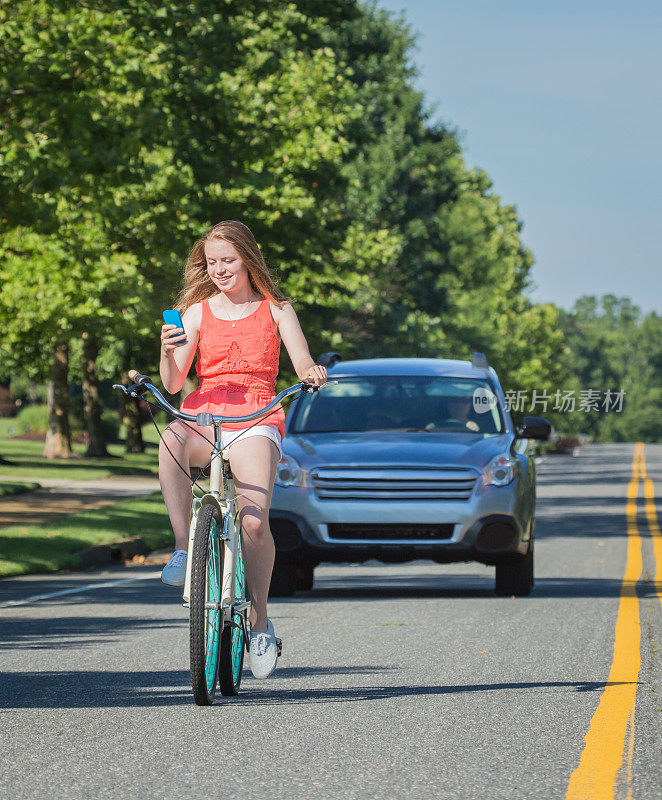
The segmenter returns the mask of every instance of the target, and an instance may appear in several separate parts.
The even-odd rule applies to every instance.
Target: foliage
[[[151,3],[129,0],[118,3],[95,2],[94,7],[24,0],[0,10],[0,30],[6,43],[0,91],[8,122],[0,134],[4,154],[2,278],[6,288],[0,309],[11,322],[11,336],[1,345],[6,369],[20,364],[33,375],[46,375],[49,346],[57,337],[73,338],[92,325],[113,357],[108,369],[116,375],[125,362],[152,370],[156,367],[158,318],[179,287],[184,254],[204,228],[221,218],[242,218],[252,227],[269,256],[281,259],[284,286],[298,301],[309,302],[333,272],[325,256],[325,233],[337,223],[341,194],[334,180],[345,146],[341,127],[353,108],[334,54],[320,39],[326,23],[320,4],[306,3],[309,16],[292,3],[277,2],[267,12],[250,3],[178,2],[155,10]],[[28,310],[26,296],[39,298]],[[342,2],[334,7],[334,14],[344,14]]]
[[[457,134],[446,125],[432,123],[408,61],[415,39],[405,22],[372,5],[348,0],[291,2],[276,0],[266,8],[253,0],[179,0],[157,7],[147,0],[99,0],[82,6],[53,0],[21,1],[0,8],[0,30],[5,46],[0,57],[0,102],[6,123],[0,130],[3,156],[0,259],[3,287],[0,311],[8,325],[0,346],[4,374],[17,370],[36,380],[46,378],[52,345],[61,340],[71,340],[71,380],[80,380],[80,334],[91,329],[100,338],[99,378],[116,380],[128,365],[156,375],[160,314],[177,293],[186,252],[205,227],[223,218],[243,219],[255,233],[284,292],[293,299],[314,357],[324,350],[340,350],[345,358],[393,355],[468,358],[474,349],[485,352],[507,388],[532,387],[551,390],[571,379],[568,351],[554,306],[533,304],[526,296],[533,256],[522,244],[516,208],[502,204],[485,172],[465,166]],[[294,371],[284,355],[280,383],[290,384]]]
[[[533,258],[520,241],[521,226],[514,207],[502,205],[484,171],[465,167],[456,133],[444,125],[430,123],[431,112],[424,109],[422,95],[413,88],[414,71],[407,60],[415,39],[405,24],[372,5],[337,31],[337,46],[345,55],[363,114],[350,122],[346,134],[352,144],[346,169],[348,226],[343,248],[334,255],[339,266],[351,265],[347,280],[354,294],[335,321],[347,334],[348,355],[371,357],[394,355],[426,357],[470,358],[472,351],[485,352],[506,386],[532,386],[550,389],[569,377],[567,355],[554,306],[535,306],[524,295]],[[338,335],[333,343],[334,349],[341,343]]]
[[[662,440],[662,327],[662,317],[653,312],[643,317],[640,309],[627,298],[619,298],[607,293],[599,299],[594,295],[579,297],[570,312],[561,312],[561,321],[567,342],[572,352],[573,362],[582,390],[592,389],[600,392],[625,390],[625,395],[622,412],[611,410],[586,414],[577,429],[590,434],[600,441],[636,441],[653,442]]]
[[[19,433],[27,432],[38,433],[45,433],[48,427],[48,406],[44,404],[33,404],[35,405],[24,406],[14,420],[15,423],[14,428]]]

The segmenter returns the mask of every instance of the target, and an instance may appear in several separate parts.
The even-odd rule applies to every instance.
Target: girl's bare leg
[[[275,547],[269,525],[268,512],[271,500],[279,454],[276,446],[267,436],[257,435],[237,440],[230,448],[229,454],[236,492],[245,495],[237,500],[243,533],[244,558],[247,582],[251,600],[250,623],[252,631],[267,631],[267,601],[275,554]]]
[[[159,478],[165,504],[169,515],[175,538],[176,549],[188,549],[188,544],[192,491],[190,477],[173,461],[173,456],[190,473],[190,464],[203,465],[209,461],[212,448],[202,438],[176,419],[165,430],[159,445]],[[208,428],[200,428],[201,432],[213,441],[213,430],[210,437]],[[166,449],[166,443],[172,455]]]

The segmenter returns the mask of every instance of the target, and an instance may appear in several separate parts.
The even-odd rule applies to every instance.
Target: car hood
[[[480,469],[496,455],[507,452],[514,438],[510,433],[487,437],[466,433],[457,434],[432,432],[369,432],[353,433],[329,433],[287,434],[282,443],[284,455],[292,455],[305,470],[324,465],[367,465],[428,466],[472,466]]]

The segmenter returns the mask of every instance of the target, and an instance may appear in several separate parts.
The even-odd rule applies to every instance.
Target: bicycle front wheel
[[[223,570],[223,549],[219,535],[220,512],[214,505],[204,505],[199,511],[191,557],[190,603],[190,664],[191,680],[195,702],[199,705],[212,705],[218,676],[220,633],[223,618],[220,607]]]
[[[238,694],[242,676],[245,641],[243,621],[246,625],[247,611],[232,613],[232,626],[226,626],[222,633],[220,647],[219,672],[219,682],[221,693],[225,696],[232,696]],[[234,593],[235,598],[247,597],[242,547],[240,534],[237,539],[238,543],[237,547],[236,570]]]

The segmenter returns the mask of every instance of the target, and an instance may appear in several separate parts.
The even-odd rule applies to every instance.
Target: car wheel
[[[294,594],[296,587],[296,569],[293,562],[276,557],[272,574],[269,592],[269,596],[276,597],[288,597]]]
[[[295,569],[295,588],[298,590],[309,591],[313,588],[314,580],[314,565],[310,564],[297,565]]]
[[[496,563],[495,591],[498,596],[529,596],[534,586],[534,539],[531,537],[528,551],[526,555],[512,554]]]

